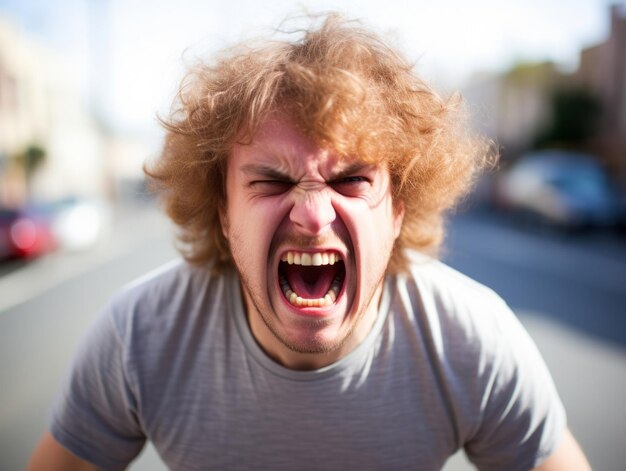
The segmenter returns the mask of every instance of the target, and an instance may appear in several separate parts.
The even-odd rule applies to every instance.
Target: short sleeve
[[[553,453],[561,441],[566,425],[566,415],[549,371],[532,339],[509,309],[505,308],[496,320],[496,338],[491,363],[492,367],[484,393],[480,425],[476,433],[464,446],[469,459],[481,470],[528,470],[537,466]]]
[[[146,440],[138,420],[136,396],[128,378],[126,352],[114,322],[112,308],[108,308],[101,315],[83,338],[75,354],[70,372],[52,412],[51,425],[51,433],[57,441],[73,453],[105,470],[118,470],[125,469],[130,461],[138,455]]]

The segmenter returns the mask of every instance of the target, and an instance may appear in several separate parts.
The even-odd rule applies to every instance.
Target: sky
[[[350,18],[356,18],[388,37],[417,65],[417,70],[428,80],[445,89],[458,87],[477,71],[502,71],[516,62],[552,60],[567,70],[575,69],[580,49],[603,41],[608,33],[610,0],[358,0],[312,0],[308,1],[266,0],[0,0],[0,15],[8,16],[22,29],[65,57],[81,80],[86,93],[94,93],[100,113],[112,128],[151,132],[157,128],[155,115],[168,110],[186,63],[243,39],[267,34],[287,16],[305,12],[340,11]]]

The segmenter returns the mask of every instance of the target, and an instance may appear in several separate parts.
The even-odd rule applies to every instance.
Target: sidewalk
[[[170,223],[160,211],[152,205],[129,205],[114,208],[111,225],[96,245],[87,250],[76,252],[55,252],[29,262],[15,271],[0,276],[0,313],[29,299],[57,286],[65,281],[126,252],[129,247],[146,238],[146,234],[162,234],[171,230]]]
[[[626,464],[626,350],[611,344],[605,343],[570,329],[561,324],[547,320],[539,313],[519,312],[520,319],[536,342],[551,372],[568,414],[568,424],[587,456],[594,470],[603,471],[624,471]]]

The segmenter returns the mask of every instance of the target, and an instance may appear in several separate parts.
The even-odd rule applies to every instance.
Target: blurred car
[[[108,232],[111,226],[111,211],[108,205],[103,201],[91,198],[69,197],[57,201],[34,204],[22,209],[14,209],[0,208],[0,259],[13,258],[32,258],[57,249],[72,251],[86,250],[97,244]]]
[[[50,226],[47,219],[36,213],[28,210],[24,210],[0,208],[0,259],[19,258],[32,258],[54,250],[57,245]]]
[[[38,211],[46,216],[49,222],[50,229],[59,247],[64,250],[77,251],[89,249],[97,243],[110,228],[111,220],[111,212],[109,207],[104,201],[92,198],[84,198],[72,196],[39,206]]]
[[[548,225],[567,230],[579,230],[591,228],[611,228],[619,225],[623,212],[618,195],[602,166],[592,156],[561,150],[544,150],[526,154],[496,179],[494,187],[494,202],[499,208],[521,214]]]

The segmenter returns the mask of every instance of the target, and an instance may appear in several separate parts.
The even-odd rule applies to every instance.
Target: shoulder
[[[442,323],[449,324],[448,327],[470,328],[479,324],[487,324],[481,327],[503,327],[512,320],[513,316],[510,309],[502,298],[490,288],[472,279],[442,262],[416,252],[409,252],[408,255],[411,262],[407,273],[399,276],[397,281],[399,289],[405,292],[406,299],[422,316],[435,317]]]
[[[165,333],[173,331],[178,333],[184,325],[185,331],[205,317],[227,305],[227,284],[228,274],[214,276],[210,265],[198,267],[190,265],[182,260],[175,260],[152,271],[123,287],[111,300],[106,309],[108,315],[125,344],[131,337],[138,337],[149,332]]]
[[[564,426],[564,412],[550,375],[534,343],[511,309],[494,291],[440,262],[412,252],[410,271],[405,275],[399,276],[397,295],[401,301],[399,309],[413,324],[412,335],[420,339],[429,361],[440,383],[442,394],[450,404],[459,436],[473,460],[478,463],[502,452],[502,463],[518,461],[524,463],[551,450],[560,431]],[[499,469],[514,469],[502,465]]]
[[[132,384],[137,395],[141,396],[146,384],[162,384],[166,371],[170,382],[176,374],[189,373],[190,368],[177,369],[176,365],[197,365],[198,358],[210,356],[208,350],[219,350],[224,343],[226,335],[233,335],[231,312],[233,308],[232,298],[233,294],[232,283],[236,278],[231,271],[221,275],[212,274],[210,267],[194,267],[182,261],[175,261],[156,269],[126,286],[115,295],[83,338],[83,347],[94,351],[93,360],[101,364],[111,363],[111,358],[117,357],[118,370],[124,372],[125,380]],[[161,396],[150,393],[145,396],[156,400]],[[176,383],[184,385],[184,378],[180,378]]]
[[[534,351],[534,346],[525,330],[509,307],[494,291],[439,261],[412,252],[410,271],[397,279],[397,315],[403,316],[410,327],[408,334],[418,339],[432,368],[439,371],[438,375],[444,390],[451,394],[450,401],[467,403],[459,409],[467,411],[479,410],[491,387],[498,381],[508,382],[514,379],[518,368],[527,352]]]
[[[430,290],[435,294],[444,295],[450,292],[454,292],[460,295],[468,295],[477,296],[480,298],[500,299],[493,290],[453,268],[441,261],[415,251],[407,251],[407,255],[410,262],[407,278],[422,285]]]
[[[491,289],[437,260],[412,252],[410,256],[411,264],[408,274],[399,276],[397,280],[397,294],[402,310],[408,313],[420,336],[427,335],[437,351],[451,367],[455,367],[462,371],[478,370],[485,365],[498,365],[502,367],[508,361],[511,367],[531,351],[535,352],[536,348],[525,329],[505,301]]]
[[[176,259],[149,272],[122,287],[112,299],[112,305],[135,304],[139,302],[147,302],[151,304],[162,304],[175,299],[178,292],[185,292],[199,283],[208,283],[211,277],[210,272],[210,266],[206,268],[198,268],[191,266],[180,259]]]

